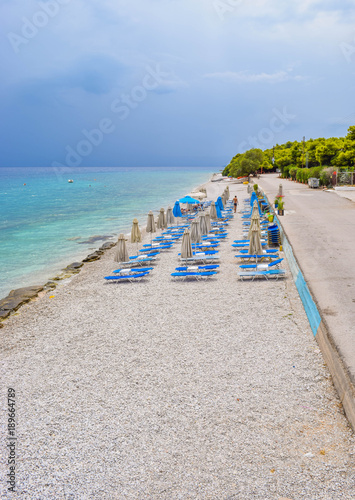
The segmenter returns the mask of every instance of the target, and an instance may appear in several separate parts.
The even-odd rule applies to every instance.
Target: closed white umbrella
[[[201,214],[199,218],[200,228],[201,235],[207,235],[209,231],[207,227],[206,216],[205,214]]]
[[[146,229],[147,233],[150,233],[151,235],[151,243],[152,241],[152,235],[153,231],[155,234],[156,230],[156,227],[154,219],[154,215],[152,211],[151,210],[148,214],[147,224]]]
[[[257,254],[258,255],[262,254],[262,249],[259,232],[257,226],[255,225],[251,233],[249,248],[249,254],[253,255]]]
[[[207,235],[210,231],[212,226],[211,225],[211,219],[210,214],[208,211],[205,215],[205,219],[207,228]]]
[[[283,187],[281,183],[279,185],[278,195],[276,196],[281,197],[283,196]]]
[[[216,211],[215,202],[211,202],[210,216],[211,220],[217,220],[217,213]]]
[[[224,191],[222,195],[222,201],[224,206],[224,208],[226,204],[228,199],[226,191]]]
[[[167,227],[165,213],[164,208],[161,208],[158,216],[157,227],[158,229],[162,229],[166,227]]]
[[[117,262],[124,262],[128,261],[129,257],[126,245],[126,241],[125,235],[121,233],[118,238],[117,247],[117,249],[114,257],[114,261]]]
[[[256,216],[252,218],[251,221],[250,227],[248,233],[248,238],[250,239],[253,231],[257,230],[260,237],[261,237],[260,219]]]
[[[172,208],[169,206],[166,213],[166,219],[167,225],[169,224],[173,224],[175,223],[175,219],[173,213]]]
[[[191,242],[190,233],[188,229],[185,229],[182,240],[181,249],[181,258],[184,259],[190,258],[193,256]]]
[[[201,242],[201,236],[199,220],[194,219],[191,225],[191,233],[190,235],[192,243],[197,243]]]
[[[227,185],[225,190],[227,195],[227,201],[230,197],[230,195],[229,186]]]
[[[251,237],[252,231],[256,224],[260,236],[261,236],[260,219],[260,217],[257,203],[255,200],[252,211],[250,229],[249,227],[248,235],[249,239]]]
[[[136,243],[137,245],[137,253],[138,251],[138,243],[142,241],[140,227],[139,229],[139,224],[137,219],[135,218],[133,221],[131,232],[131,243]]]

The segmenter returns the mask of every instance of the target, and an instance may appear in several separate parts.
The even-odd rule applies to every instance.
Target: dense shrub
[[[310,173],[309,178],[320,178],[320,174],[322,169],[322,167],[313,167],[309,169]]]
[[[326,186],[328,186],[330,183],[331,185],[332,172],[333,174],[334,168],[332,167],[325,167],[327,168],[323,168],[320,173],[320,181],[321,185]]]
[[[303,170],[302,168],[298,168],[297,171],[296,176],[296,180],[299,182],[303,182]]]
[[[290,167],[289,166],[285,166],[283,169],[282,174],[282,178],[286,178],[286,180],[289,176]]]
[[[295,180],[297,175],[297,171],[300,170],[296,167],[291,167],[289,171],[290,177],[291,175],[292,180]]]

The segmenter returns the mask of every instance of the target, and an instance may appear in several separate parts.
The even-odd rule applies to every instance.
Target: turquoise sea
[[[69,174],[61,174],[50,168],[0,168],[0,298],[6,296],[11,289],[42,283],[54,276],[64,267],[74,261],[81,260],[89,253],[103,244],[105,239],[92,243],[87,240],[93,237],[117,236],[120,232],[129,233],[133,218],[137,217],[141,225],[145,225],[147,212],[151,210],[158,212],[161,207],[167,207],[199,185],[209,180],[213,172],[211,168],[182,168],[83,168],[71,169]],[[68,183],[69,178],[73,179],[74,183]]]

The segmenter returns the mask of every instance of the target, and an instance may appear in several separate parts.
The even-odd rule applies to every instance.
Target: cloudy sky
[[[1,140],[0,166],[194,166],[223,167],[235,153],[254,147],[268,148],[277,143],[311,137],[344,136],[349,125],[355,124],[355,6],[353,0],[34,0],[0,0],[0,18],[1,32],[0,55],[2,66],[0,86]]]

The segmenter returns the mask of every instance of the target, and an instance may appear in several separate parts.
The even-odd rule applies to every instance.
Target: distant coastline
[[[136,216],[143,229],[145,222],[145,207],[140,208],[138,203],[131,207],[132,211],[119,219],[113,216],[110,224],[109,217],[105,218],[106,227],[100,228],[100,220],[97,220],[97,226],[91,232],[90,236],[85,236],[81,238],[77,235],[67,238],[69,251],[62,253],[56,263],[48,262],[48,265],[44,265],[40,271],[26,274],[20,279],[8,280],[7,285],[0,287],[0,300],[7,297],[10,291],[29,286],[43,284],[50,287],[62,279],[78,272],[79,268],[68,268],[72,262],[81,262],[90,259],[90,255],[104,252],[114,244],[119,232],[129,233],[131,221]],[[214,172],[199,168],[183,169],[179,170],[171,168],[167,169],[147,169],[137,168],[134,172],[154,172],[158,174],[164,172],[169,178],[169,172],[181,173],[186,179],[186,183],[182,182],[183,188],[173,191],[177,198],[182,196],[203,183],[209,181]],[[157,212],[170,199],[169,204],[173,204],[174,198],[169,198],[169,192],[167,179],[164,179],[157,192],[149,193],[149,208]],[[104,174],[106,180],[108,175],[115,174],[119,171],[129,172],[133,169],[103,169],[99,171],[90,168],[86,169],[78,169],[79,179],[75,182],[75,174],[71,173],[74,183],[68,185],[66,177],[60,183],[64,189],[70,189],[83,183],[83,178],[90,174]],[[25,169],[21,168],[15,172],[18,179],[17,185],[21,187],[21,195],[27,188],[31,189],[31,180],[36,179],[38,175],[46,171],[53,175],[53,169]],[[16,228],[9,234],[14,238],[19,238],[18,234],[24,231],[20,226],[16,235]],[[13,175],[12,169],[1,169],[0,174],[7,170],[9,175]],[[22,188],[24,183],[20,183],[23,179],[27,180],[26,186]],[[107,226],[115,227],[114,231],[107,230]],[[92,181],[89,176],[84,181],[88,183]],[[148,206],[148,200],[143,200],[144,205]],[[0,188],[1,194],[7,192]],[[10,219],[6,218],[8,227]],[[6,260],[11,261],[9,255]],[[21,173],[26,176],[21,178]],[[50,191],[45,195],[50,196]],[[39,238],[44,236],[39,233]],[[79,249],[82,244],[83,250]],[[4,226],[4,220],[1,225]],[[24,266],[21,265],[23,271]]]

